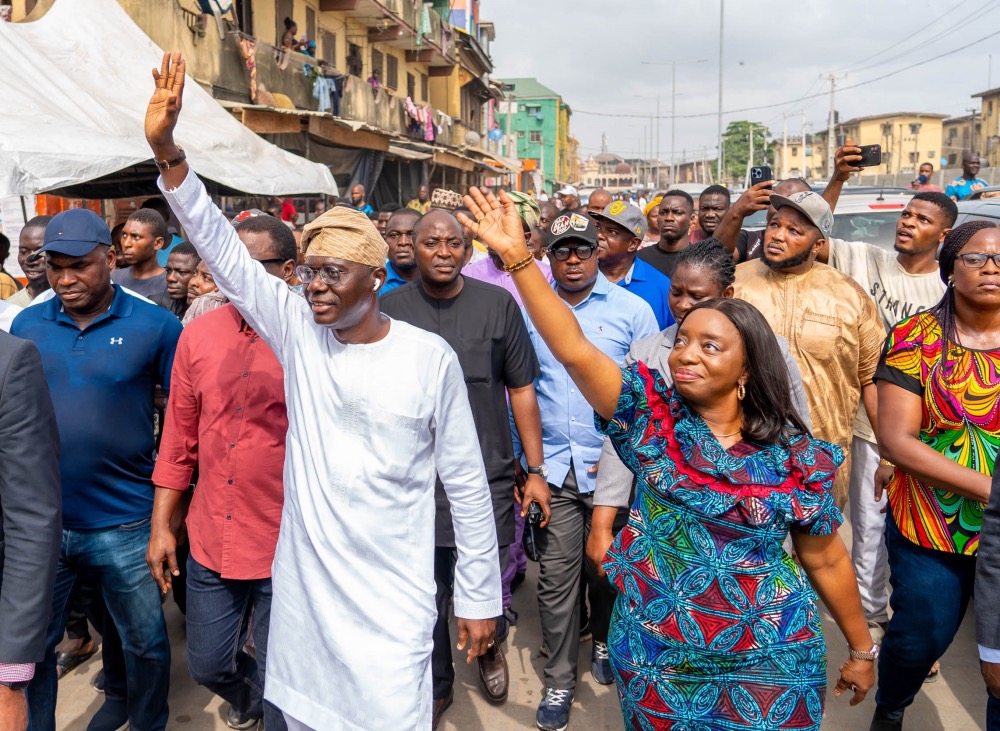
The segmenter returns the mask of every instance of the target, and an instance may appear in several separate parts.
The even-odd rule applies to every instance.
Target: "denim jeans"
[[[919,691],[934,662],[944,655],[953,640],[965,614],[974,589],[976,561],[974,557],[933,550],[916,545],[901,534],[889,513],[886,522],[886,541],[892,590],[889,601],[893,611],[880,652],[878,672],[877,712],[883,717],[901,721],[905,710]],[[1000,731],[1000,702],[990,697],[988,731]]]
[[[285,731],[284,716],[277,708],[263,700],[263,695],[272,593],[272,579],[244,580],[226,579],[189,556],[187,562],[187,655],[190,672],[195,681],[230,703],[236,710],[252,717],[263,717],[267,731]],[[252,630],[256,658],[244,653],[243,648]]]
[[[168,717],[167,701],[170,670],[170,648],[158,589],[144,560],[150,536],[150,523],[148,519],[106,529],[84,531],[64,530],[56,575],[45,659],[36,666],[35,676],[28,688],[29,713],[32,731],[55,731],[55,712],[58,688],[55,647],[62,638],[67,618],[70,595],[79,574],[90,574],[97,579],[108,611],[121,637],[127,673],[127,701],[129,720],[133,731],[159,731],[166,728]]]

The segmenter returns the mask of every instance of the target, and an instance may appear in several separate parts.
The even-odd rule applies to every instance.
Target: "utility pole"
[[[970,152],[977,152],[976,143],[976,118],[979,110],[972,108],[967,108],[966,111],[971,112],[972,117],[970,135]]]
[[[827,159],[827,177],[832,178],[834,171],[834,153],[836,144],[835,125],[836,121],[835,104],[835,98],[836,82],[838,78],[846,78],[846,74],[839,76],[832,74],[822,78],[829,79],[831,86],[829,115],[828,120]]]
[[[783,126],[782,149],[781,179],[783,180],[788,177],[788,157],[787,134],[787,122],[788,112],[783,113]]]
[[[660,98],[658,94],[657,98],[656,115],[656,153],[655,176],[655,181],[654,188],[658,189],[660,186],[660,132]]]
[[[807,138],[806,135],[806,117],[804,109],[801,114],[802,115],[801,124],[801,146],[800,150],[801,154],[801,158],[800,177],[807,180],[806,153]]]
[[[754,122],[749,122],[749,153],[745,176],[745,188],[749,188],[751,184],[750,179],[750,170],[753,165],[754,155]]]
[[[720,20],[719,43],[719,78],[718,101],[718,117],[717,121],[718,143],[717,177],[718,181],[722,181],[723,157],[722,122],[723,100],[723,60],[724,38],[724,0],[720,0]]]
[[[675,156],[676,104],[676,61],[671,61],[672,74],[671,91],[671,141],[670,148],[671,166],[670,187],[673,188],[675,181],[675,164],[674,160]]]

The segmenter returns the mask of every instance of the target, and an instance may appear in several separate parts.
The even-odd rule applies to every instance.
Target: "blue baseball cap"
[[[104,219],[92,211],[79,208],[65,211],[56,215],[46,226],[43,245],[32,258],[36,257],[44,252],[50,252],[76,257],[88,255],[97,245],[111,245],[111,232]]]

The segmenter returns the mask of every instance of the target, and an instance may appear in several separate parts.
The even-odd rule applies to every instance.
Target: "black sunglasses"
[[[577,257],[582,261],[590,259],[598,247],[591,245],[580,245],[573,247],[563,246],[549,249],[550,255],[560,261],[567,261],[571,253],[575,252]]]

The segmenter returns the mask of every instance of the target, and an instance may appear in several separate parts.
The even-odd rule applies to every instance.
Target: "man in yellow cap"
[[[306,263],[296,270],[306,289],[303,300],[254,261],[185,161],[172,135],[181,107],[185,68],[179,52],[165,54],[146,116],[146,136],[161,174],[159,186],[223,292],[271,348],[284,369],[289,422],[284,473],[285,501],[273,568],[273,595],[264,697],[283,711],[289,729],[430,728],[432,715],[431,652],[434,618],[434,483],[439,475],[450,503],[457,544],[454,611],[458,620],[460,648],[469,642],[468,663],[489,649],[501,606],[496,534],[486,476],[480,451],[466,449],[475,427],[461,367],[453,350],[441,338],[381,314],[377,292],[385,280],[386,243],[363,213],[342,207],[326,212],[305,227]]]

